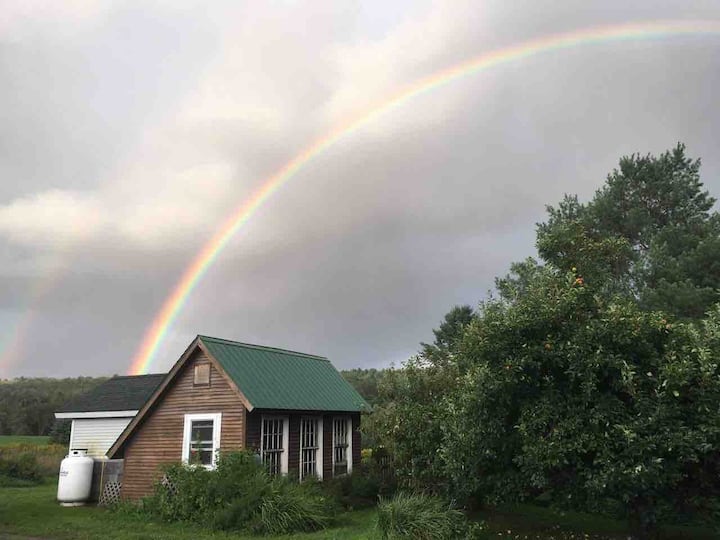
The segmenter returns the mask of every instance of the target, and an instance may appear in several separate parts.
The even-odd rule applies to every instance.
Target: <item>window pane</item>
[[[190,435],[189,462],[195,464],[212,465],[213,457],[213,432],[214,424],[213,420],[195,420],[191,422]]]
[[[262,456],[263,462],[270,474],[275,475],[281,473],[281,458],[284,450],[283,445],[284,443],[283,438],[283,419],[263,419],[262,448]]]
[[[209,441],[212,445],[213,431],[213,420],[201,420],[199,421],[193,421],[191,428],[191,439],[193,442],[198,441]]]
[[[300,425],[300,479],[317,475],[317,453],[319,445],[318,442],[318,420],[315,418],[302,418]]]
[[[339,475],[346,474],[348,470],[348,432],[347,428],[348,418],[335,418],[333,422],[333,475]]]

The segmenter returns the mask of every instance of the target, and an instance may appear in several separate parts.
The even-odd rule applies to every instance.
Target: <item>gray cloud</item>
[[[312,2],[281,6],[158,3],[140,8],[129,1],[104,11],[86,11],[82,4],[26,15],[19,3],[0,22],[0,100],[0,357],[3,376],[124,373],[154,315],[196,252],[237,205],[292,156],[322,134],[419,77],[499,47],[551,33],[598,25],[654,19],[720,19],[716,2],[657,2],[603,2],[524,2],[395,3],[392,9],[366,2]],[[720,80],[720,37],[684,36],[655,40],[605,43],[546,53],[471,75],[407,102],[345,138],[307,164],[264,205],[232,241],[195,290],[160,349],[154,369],[167,369],[197,332],[328,355],[339,367],[378,366],[408,358],[453,304],[479,302],[512,261],[534,253],[534,224],[543,218],[544,208],[569,192],[589,197],[624,153],[661,151],[681,140],[704,161],[703,178],[710,192],[720,194],[716,127],[720,120],[715,94]]]

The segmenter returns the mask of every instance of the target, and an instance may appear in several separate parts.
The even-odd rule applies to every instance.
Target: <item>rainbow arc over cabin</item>
[[[226,247],[231,239],[268,199],[290,180],[303,167],[339,141],[376,119],[417,96],[430,92],[456,80],[499,65],[548,52],[602,43],[659,39],[688,35],[720,35],[720,20],[673,20],[669,21],[650,21],[582,29],[543,37],[485,53],[416,81],[391,95],[373,107],[341,124],[308,146],[267,179],[253,195],[236,208],[194,258],[172,290],[147,330],[129,369],[130,374],[147,373],[151,368],[158,349],[172,324],[184,307],[196,286]]]

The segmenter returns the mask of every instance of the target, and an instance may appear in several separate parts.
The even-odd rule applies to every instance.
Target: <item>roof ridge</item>
[[[108,380],[112,379],[127,378],[153,377],[165,376],[167,374],[165,373],[151,373],[149,374],[126,375],[115,375],[111,376]]]
[[[287,355],[300,356],[311,359],[320,360],[326,362],[330,362],[327,357],[280,348],[254,344],[247,343],[204,335],[197,335],[198,338],[249,348],[275,352]]]

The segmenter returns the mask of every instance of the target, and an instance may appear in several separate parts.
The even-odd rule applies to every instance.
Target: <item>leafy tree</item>
[[[701,319],[708,309],[720,299],[718,284],[720,280],[720,214],[711,211],[715,201],[704,188],[699,176],[700,161],[685,157],[685,145],[680,144],[658,157],[634,155],[621,158],[619,167],[609,175],[605,184],[588,204],[581,204],[575,196],[568,196],[556,207],[548,207],[549,220],[538,225],[537,246],[542,260],[564,270],[575,267],[586,280],[598,285],[602,283],[609,292],[634,296],[644,309],[661,311],[686,318]]]
[[[20,378],[8,381],[0,381],[0,434],[7,435],[48,435],[54,423],[54,413],[60,406],[71,398],[88,390],[106,379],[102,378],[79,377],[62,379],[42,378]]]
[[[446,491],[446,483],[438,451],[443,437],[445,412],[443,399],[449,388],[455,387],[460,373],[456,353],[466,327],[475,319],[476,315],[470,306],[455,306],[445,316],[439,327],[433,330],[436,340],[431,344],[422,344],[422,352],[404,364],[403,369],[386,371],[380,388],[379,401],[383,405],[376,408],[364,428],[371,439],[381,442],[394,456],[398,474],[408,487]]]
[[[513,302],[526,293],[534,278],[542,271],[542,267],[535,258],[529,257],[524,260],[525,261],[512,263],[510,267],[510,273],[504,277],[495,279],[495,285],[501,299],[507,302]]]
[[[438,329],[433,329],[433,333],[435,337],[434,343],[429,345],[423,343],[423,352],[427,357],[438,352],[451,353],[462,338],[465,327],[474,319],[475,315],[471,306],[467,305],[457,306],[456,304],[445,316]]]
[[[348,381],[355,389],[370,405],[376,405],[379,401],[379,387],[385,375],[387,370],[383,369],[378,370],[373,368],[369,369],[356,368],[349,370],[345,370],[341,372],[344,379]]]
[[[564,506],[629,515],[641,532],[650,530],[660,518],[688,510],[711,517],[718,512],[720,447],[720,350],[718,346],[720,307],[700,326],[670,323],[662,313],[642,311],[634,301],[606,301],[573,273],[563,274],[548,268],[529,285],[527,293],[514,304],[494,302],[484,305],[479,318],[466,332],[462,353],[473,366],[453,391],[445,394],[445,427],[441,450],[443,466],[453,493],[460,496],[478,496],[493,501],[521,500],[543,495]]]
[[[388,402],[372,420],[380,440],[393,451],[401,482],[444,490],[453,497],[499,502],[543,497],[557,505],[630,517],[641,536],[648,536],[658,522],[671,516],[699,516],[720,524],[720,309],[717,285],[720,281],[720,217],[711,210],[715,200],[701,188],[699,162],[686,158],[684,145],[658,157],[634,155],[623,159],[591,202],[583,204],[574,196],[566,196],[557,207],[548,207],[548,220],[537,227],[537,245],[541,263],[531,258],[512,265],[508,275],[495,281],[500,298],[486,301],[460,324],[453,325],[454,316],[445,317],[451,339],[438,339],[391,376],[385,391]]]

